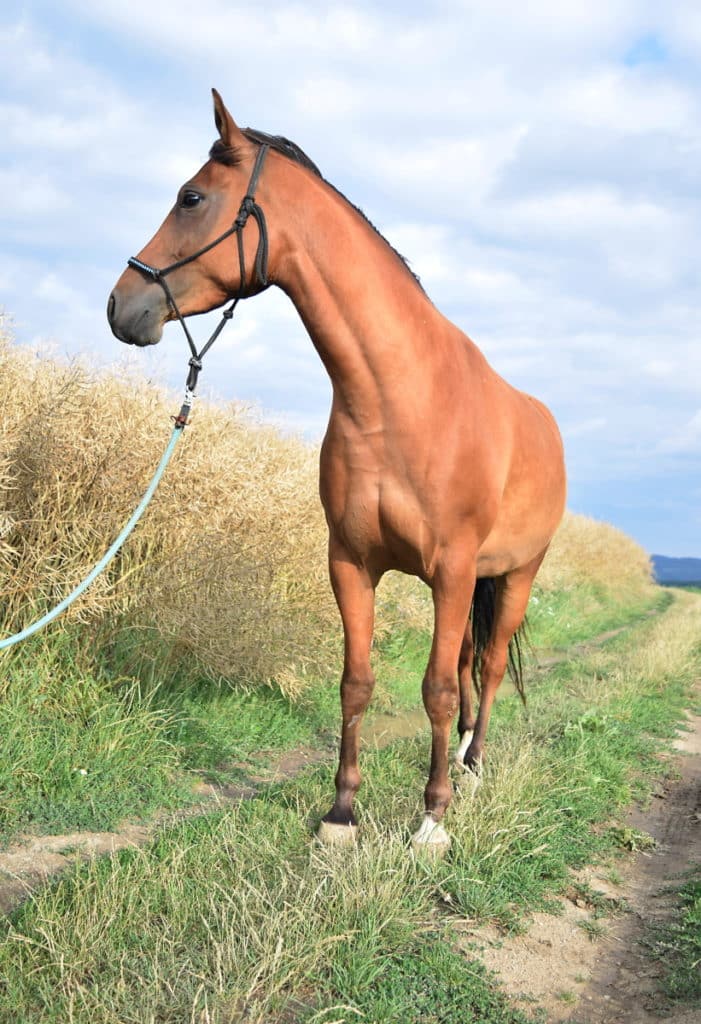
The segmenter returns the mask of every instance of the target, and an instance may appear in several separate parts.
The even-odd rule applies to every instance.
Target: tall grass
[[[633,539],[615,527],[583,515],[567,512],[556,534],[537,578],[539,586],[545,591],[555,591],[585,585],[614,590],[621,596],[635,596],[648,592],[653,586],[652,564],[648,555]]]
[[[183,665],[190,661],[211,674],[256,681],[272,679],[293,688],[311,664],[317,670],[331,657],[337,617],[325,569],[325,533],[317,495],[315,455],[308,447],[252,420],[238,405],[221,410],[200,404],[143,522],[107,571],[67,615],[90,626],[85,635],[115,641],[127,632],[138,635],[138,656]],[[60,598],[84,576],[129,515],[146,486],[170,432],[170,416],[178,402],[147,382],[113,374],[99,375],[78,364],[65,366],[12,346],[5,337],[0,343],[0,398],[4,411],[0,448],[0,609],[3,632],[18,629]]]
[[[215,407],[201,401],[145,518],[112,564],[62,620],[84,623],[81,635],[90,649],[119,651],[121,668],[143,676],[149,663],[161,677],[164,669],[248,683],[273,682],[289,697],[301,696],[310,678],[337,670],[341,630],[327,577],[326,529],[317,491],[318,455],[312,447],[262,424],[241,406]],[[0,630],[5,635],[22,627],[60,599],[84,577],[128,517],[143,492],[167,440],[178,399],[142,379],[119,373],[98,373],[79,363],[65,365],[13,345],[0,323],[0,403],[3,409],[0,456]],[[567,517],[539,578],[546,592],[574,590],[584,581],[600,593],[643,594],[651,585],[645,553],[620,532],[577,516]],[[407,626],[429,630],[432,616],[427,590],[417,581],[391,573],[378,590],[377,638]]]

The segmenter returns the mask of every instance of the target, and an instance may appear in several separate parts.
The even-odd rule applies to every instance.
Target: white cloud
[[[437,193],[440,212],[446,212],[452,207],[459,218],[464,219],[466,212],[476,207],[487,199],[505,166],[513,159],[520,141],[527,133],[526,126],[516,125],[508,130],[479,136],[447,139],[424,137],[412,146],[399,149],[380,144],[373,152],[373,174],[384,179],[386,186],[413,199],[422,198],[427,210],[435,210]]]
[[[697,107],[697,103],[689,90],[666,78],[666,73],[654,73],[647,69],[614,67],[609,66],[600,68],[566,82],[553,99],[552,106],[562,120],[578,123],[584,127],[617,131],[623,130],[628,135],[663,131],[672,132],[686,131],[692,126]]]
[[[607,426],[607,419],[603,416],[596,416],[570,425],[563,425],[563,430],[570,439],[593,433],[599,432]]]
[[[677,432],[659,442],[658,451],[665,454],[696,454],[701,455],[701,407]]]
[[[654,378],[667,379],[672,378],[675,374],[679,372],[679,368],[675,362],[667,359],[653,358],[644,363],[642,367],[644,373]]]
[[[70,206],[70,200],[66,192],[60,189],[46,172],[23,173],[18,167],[7,170],[0,169],[0,193],[5,199],[0,205],[0,221],[5,221],[25,223],[30,219],[38,222],[41,217],[59,210],[63,211]]]

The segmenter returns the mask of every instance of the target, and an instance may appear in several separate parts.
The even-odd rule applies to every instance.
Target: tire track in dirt
[[[485,965],[497,974],[507,994],[527,1008],[539,1007],[550,1024],[652,1024],[663,1020],[671,1024],[699,1024],[699,1010],[671,1005],[661,991],[665,963],[651,959],[643,943],[651,928],[669,921],[675,911],[675,903],[667,888],[701,860],[701,716],[688,716],[688,731],[680,733],[673,747],[682,755],[673,761],[680,777],[658,785],[647,808],[632,808],[627,815],[626,824],[655,838],[655,849],[631,855],[626,866],[614,865],[622,880],[616,884],[602,877],[606,869],[589,868],[573,874],[574,890],[571,898],[562,900],[562,915],[534,913],[527,934],[504,938],[493,928],[464,929],[460,944],[473,955],[477,948]],[[579,894],[583,883],[607,900],[625,905],[627,913],[605,920],[606,934],[592,940],[593,909]]]
[[[677,883],[692,866],[701,864],[701,716],[689,717],[690,732],[682,734],[675,745],[685,756],[679,762],[680,778],[663,788],[646,810],[634,809],[628,818],[631,826],[649,833],[656,841],[656,848],[647,856],[637,858],[625,883],[625,895],[631,912],[615,923],[610,935],[602,943],[595,962],[592,979],[570,1019],[585,1024],[650,1024],[663,1019],[671,1024],[698,1024],[701,1012],[670,1004],[660,990],[665,968],[664,962],[652,959],[642,943],[652,926],[658,926],[670,920],[675,912],[675,900],[669,889],[670,883]]]

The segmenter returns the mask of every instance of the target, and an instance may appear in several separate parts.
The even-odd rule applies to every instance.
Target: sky
[[[483,0],[327,2],[162,0],[4,0],[0,22],[0,302],[17,344],[37,346],[62,358],[82,354],[101,366],[127,362],[150,378],[180,391],[187,369],[187,346],[178,324],[168,325],[159,347],[128,352],[111,334],[105,318],[106,300],[128,257],[139,251],[161,223],[182,183],[203,163],[215,134],[209,89],[217,87],[238,123],[291,137],[409,260],[435,304],[479,345],[498,373],[551,406],[565,438],[571,509],[618,525],[651,552],[701,558],[701,346],[699,323],[701,256],[701,7],[696,0]],[[330,408],[331,386],[290,301],[272,289],[244,304],[207,358],[199,390],[219,400],[252,402],[284,429],[321,439]],[[191,322],[196,339],[209,336],[211,318]]]

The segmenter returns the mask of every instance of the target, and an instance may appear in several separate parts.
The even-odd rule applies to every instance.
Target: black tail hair
[[[480,691],[480,673],[483,654],[491,637],[494,620],[496,599],[496,578],[479,578],[476,583],[471,612],[472,633],[474,649],[472,672],[473,681],[478,694]],[[523,671],[523,648],[527,641],[527,623],[525,618],[509,643],[507,668],[510,676],[523,703],[526,704]]]

